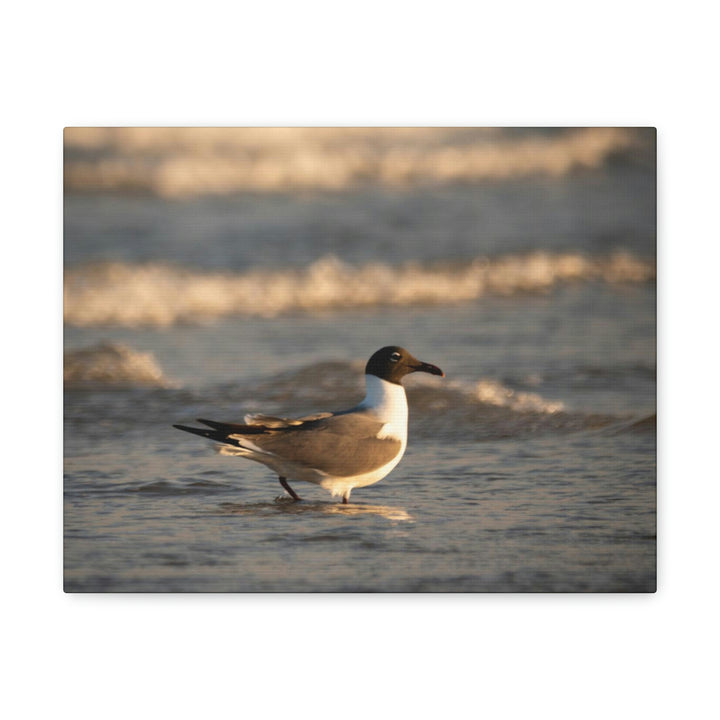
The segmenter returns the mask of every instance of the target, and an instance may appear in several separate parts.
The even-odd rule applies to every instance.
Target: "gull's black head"
[[[413,372],[425,372],[444,377],[443,371],[431,364],[420,361],[403,348],[398,346],[387,346],[374,353],[367,363],[365,372],[390,382],[401,385],[402,378],[406,375]]]

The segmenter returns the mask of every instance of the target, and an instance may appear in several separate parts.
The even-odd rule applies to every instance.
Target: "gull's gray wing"
[[[379,421],[365,412],[351,412],[308,422],[276,432],[253,436],[248,439],[255,447],[298,464],[317,469],[335,477],[353,476],[372,471],[388,463],[395,458],[401,447],[401,442],[397,439],[376,437],[384,425]],[[242,447],[242,435],[238,439]]]
[[[300,465],[316,469],[336,477],[354,476],[373,471],[394,459],[401,448],[400,440],[389,438],[378,439],[378,435],[384,424],[365,411],[352,411],[333,415],[323,413],[324,417],[317,419],[302,419],[278,423],[279,418],[272,418],[268,425],[223,423],[206,420],[198,420],[209,426],[212,430],[175,426],[181,429],[212,439],[242,448],[248,446]],[[256,415],[253,420],[259,421]]]

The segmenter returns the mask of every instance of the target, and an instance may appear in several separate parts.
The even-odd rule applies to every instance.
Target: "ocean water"
[[[282,176],[275,170],[297,138],[285,138],[282,151],[250,154],[259,180],[249,171],[213,185],[197,163],[219,168],[216,150],[192,145],[191,170],[169,183],[164,161],[178,172],[178,141],[134,136],[66,139],[65,251],[64,588],[70,592],[650,592],[656,587],[656,254],[654,136],[650,131],[583,136],[566,132],[509,132],[417,136],[399,158],[388,138],[372,136],[372,167],[346,149],[368,139],[354,136],[338,151],[300,139],[316,152]],[[443,369],[447,377],[411,376],[406,381],[410,413],[408,450],[399,466],[377,485],[355,490],[347,507],[316,486],[294,483],[304,502],[287,503],[276,477],[266,467],[219,453],[212,443],[171,428],[199,417],[237,422],[249,411],[293,416],[349,407],[362,398],[364,362],[377,348],[396,343]],[[552,164],[541,142],[572,162]],[[489,161],[488,149],[510,159],[499,169]],[[527,168],[528,142],[539,159]],[[422,165],[422,146],[436,163]]]

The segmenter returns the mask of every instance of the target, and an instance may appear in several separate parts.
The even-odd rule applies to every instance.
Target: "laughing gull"
[[[403,457],[407,443],[408,406],[402,380],[407,374],[419,371],[445,377],[437,366],[419,361],[403,348],[396,346],[387,346],[373,353],[366,366],[366,396],[360,404],[348,410],[333,413],[328,412],[292,419],[257,414],[244,416],[244,424],[228,423],[197,419],[209,429],[177,425],[173,427],[232,446],[228,454],[238,455],[264,464],[276,472],[280,483],[295,502],[301,499],[288,483],[288,479],[307,481],[329,490],[333,496],[342,495],[342,502],[347,504],[353,488],[372,485],[390,473]]]

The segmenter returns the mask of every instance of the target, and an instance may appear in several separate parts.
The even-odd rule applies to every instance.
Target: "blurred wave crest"
[[[588,128],[150,128],[144,127],[110,128],[75,127],[65,129],[65,192],[139,192],[170,198],[229,194],[241,192],[338,191],[369,184],[396,187],[429,184],[463,183],[537,175],[562,176],[580,169],[596,169],[617,158],[646,164],[654,162],[654,133],[651,129],[602,127]]]
[[[414,262],[396,266],[379,262],[357,265],[345,264],[333,256],[325,256],[303,268],[272,270],[256,269],[241,273],[213,272],[193,270],[161,263],[136,264],[119,262],[81,265],[66,270],[64,276],[64,316],[66,324],[77,325],[168,326],[183,322],[201,322],[230,315],[272,317],[285,313],[329,310],[338,311],[365,307],[456,304],[476,300],[484,296],[547,292],[563,282],[643,283],[655,279],[655,263],[623,251],[603,257],[589,257],[579,253],[534,252],[489,258],[483,257],[464,263],[424,264]]]

